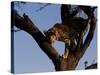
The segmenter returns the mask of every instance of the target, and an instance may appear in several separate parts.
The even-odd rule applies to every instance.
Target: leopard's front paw
[[[69,50],[66,50],[68,51],[61,56],[65,59],[67,59],[69,52]]]

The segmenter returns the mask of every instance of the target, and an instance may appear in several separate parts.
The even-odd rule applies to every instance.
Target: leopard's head
[[[58,36],[56,28],[52,28],[47,31],[44,31],[44,33],[47,39],[50,44],[54,43],[58,38]]]

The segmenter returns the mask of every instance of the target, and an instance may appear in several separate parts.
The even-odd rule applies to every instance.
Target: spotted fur
[[[81,33],[84,33],[85,34],[87,30],[87,26],[88,20],[84,20],[83,18],[74,18],[72,19],[71,19],[67,22],[64,24],[56,23],[58,24],[56,24],[51,28],[47,31],[44,32],[47,38],[48,42],[52,44],[52,42],[53,44],[56,40],[61,41],[65,43],[65,51],[64,55],[66,55],[67,54],[68,56],[68,51],[67,53],[66,48],[69,49],[69,47],[73,48],[69,50],[75,49],[75,48],[77,44],[78,37],[79,37]],[[73,47],[72,45],[73,43]]]

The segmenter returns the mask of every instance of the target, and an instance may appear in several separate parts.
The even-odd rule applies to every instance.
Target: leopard
[[[63,58],[67,58],[70,51],[74,51],[75,47],[76,48],[78,41],[80,35],[82,35],[82,37],[86,34],[88,27],[88,20],[86,19],[80,18],[82,17],[76,17],[78,18],[74,18],[70,19],[67,23],[64,24],[60,23],[53,24],[55,25],[46,31],[44,31],[44,33],[49,43],[52,44],[56,42],[54,41],[60,41],[64,43],[65,43],[65,48],[64,52],[62,56]]]

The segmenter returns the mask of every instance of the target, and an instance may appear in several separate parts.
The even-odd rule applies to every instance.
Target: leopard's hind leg
[[[67,58],[69,54],[70,42],[70,41],[69,39],[67,43],[65,43],[65,47],[64,54],[61,56],[65,59],[67,59]]]

